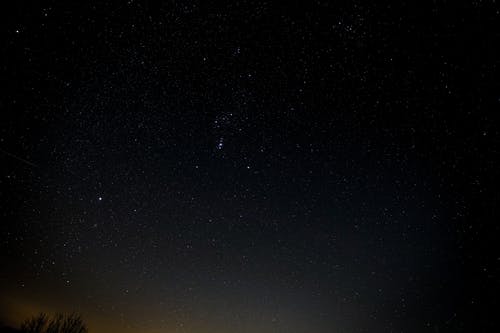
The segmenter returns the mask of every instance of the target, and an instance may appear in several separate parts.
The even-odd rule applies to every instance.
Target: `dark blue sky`
[[[498,219],[498,123],[494,114],[499,106],[498,75],[499,7],[482,1],[464,5],[446,2],[377,4],[314,2],[281,6],[264,2],[244,1],[215,6],[196,1],[169,1],[157,6],[145,1],[80,3],[50,1],[33,3],[20,1],[2,13],[2,92],[0,100],[0,182],[1,232],[0,319],[10,326],[39,311],[81,312],[93,332],[405,332],[462,332],[473,324],[476,331],[493,331],[499,324],[484,309],[495,308],[499,260],[493,245],[499,230],[492,223]]]

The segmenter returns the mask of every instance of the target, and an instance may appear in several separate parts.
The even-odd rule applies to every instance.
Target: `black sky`
[[[499,77],[500,7],[493,1],[394,3],[291,2],[284,5],[258,1],[240,1],[217,5],[196,1],[165,1],[160,5],[145,1],[100,2],[48,1],[1,4],[2,50],[0,113],[0,184],[1,232],[0,319],[11,326],[37,311],[81,311],[92,332],[471,332],[494,332],[499,321],[488,312],[497,306],[500,255],[494,245],[498,235],[499,134],[497,116],[500,105]]]

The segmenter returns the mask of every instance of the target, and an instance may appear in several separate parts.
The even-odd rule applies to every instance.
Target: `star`
[[[217,149],[220,150],[222,150],[224,146],[224,138],[222,137],[220,138],[219,139],[217,145]]]

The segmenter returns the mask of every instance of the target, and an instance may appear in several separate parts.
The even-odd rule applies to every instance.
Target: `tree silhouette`
[[[20,331],[23,333],[88,333],[88,330],[83,320],[80,315],[73,313],[68,315],[58,314],[52,317],[50,317],[43,313],[41,313],[29,319],[28,319],[22,323]]]

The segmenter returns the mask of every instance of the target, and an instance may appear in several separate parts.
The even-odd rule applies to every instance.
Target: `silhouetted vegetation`
[[[68,315],[58,314],[52,317],[50,317],[43,313],[40,314],[28,319],[21,324],[20,332],[25,333],[88,333],[88,330],[81,316],[73,313]]]

